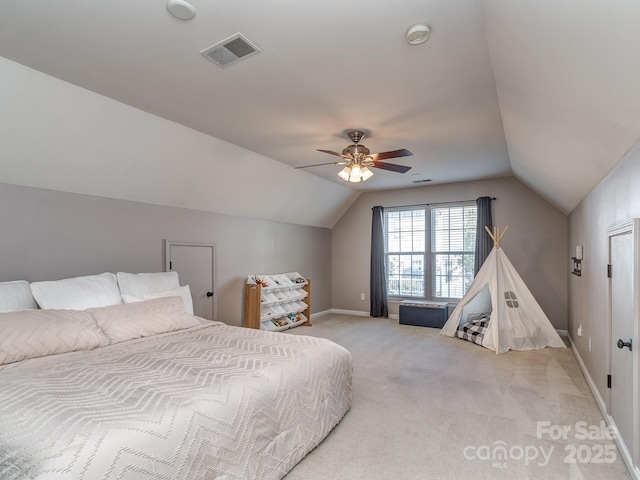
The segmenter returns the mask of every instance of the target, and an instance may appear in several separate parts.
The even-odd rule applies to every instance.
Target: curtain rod
[[[448,204],[458,203],[462,203],[475,202],[476,200],[474,199],[472,200],[462,200],[458,201],[440,202],[428,203],[418,204],[402,205],[383,207],[386,208],[397,208],[418,207]],[[497,199],[495,197],[491,197],[492,201]]]

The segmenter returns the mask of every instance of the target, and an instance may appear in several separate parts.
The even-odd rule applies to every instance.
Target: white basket
[[[260,315],[261,320],[264,320],[276,318],[279,316],[276,311],[275,311],[273,306],[266,306],[268,307],[264,307],[261,311],[261,317]]]
[[[266,329],[274,331],[280,331],[288,329],[292,326],[292,322],[286,317],[282,317],[277,319],[268,321],[263,323]]]
[[[298,325],[303,323],[307,321],[307,319],[302,313],[298,313],[297,318],[299,319],[296,321],[292,320],[288,318],[292,325]]]
[[[293,272],[285,274],[290,281],[293,285],[301,287],[307,284],[308,283],[305,277],[300,274],[301,273],[296,272]]]
[[[283,287],[288,287],[292,285],[293,283],[288,277],[283,274],[277,274],[279,275],[275,275],[272,277],[274,281],[278,286]]]
[[[278,327],[270,321],[263,321],[265,322],[261,322],[262,327],[266,330],[270,331],[274,331],[278,329]]]
[[[293,298],[295,300],[302,300],[308,296],[308,294],[306,291],[302,290],[297,290],[292,294],[294,295]]]
[[[263,305],[278,302],[278,298],[275,294],[271,292],[263,291],[261,295],[261,303],[263,303]]]

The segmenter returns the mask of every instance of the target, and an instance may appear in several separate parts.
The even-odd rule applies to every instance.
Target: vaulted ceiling
[[[565,212],[570,212],[627,151],[640,136],[640,4],[635,0],[400,0],[396,2],[374,2],[362,0],[280,1],[247,0],[231,2],[191,0],[197,14],[193,20],[178,20],[167,11],[165,0],[121,2],[90,0],[70,2],[3,0],[0,4],[0,56],[249,151],[270,162],[269,171],[285,172],[295,167],[339,160],[316,149],[340,151],[349,144],[345,131],[362,128],[368,133],[362,142],[374,152],[406,148],[414,155],[389,161],[413,167],[404,174],[375,169],[373,178],[361,184],[347,184],[337,177],[340,166],[326,165],[297,171],[298,178],[310,178],[309,187],[348,202],[360,191],[412,187],[430,179],[432,184],[514,175]],[[200,51],[239,32],[256,45],[261,52],[222,69],[202,56]],[[408,27],[422,21],[433,28],[429,42],[410,46],[404,38]],[[234,180],[239,188],[251,188],[250,173]],[[331,227],[335,214],[309,223]]]

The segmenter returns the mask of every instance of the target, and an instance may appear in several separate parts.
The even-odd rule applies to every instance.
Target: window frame
[[[385,207],[384,214],[384,239],[387,295],[390,300],[427,300],[449,302],[457,302],[463,297],[435,297],[434,292],[434,281],[435,276],[433,272],[436,252],[433,251],[432,245],[433,209],[470,206],[476,207],[475,201],[460,201],[435,204],[416,205],[401,207]],[[389,251],[389,228],[388,215],[397,212],[416,211],[422,209],[424,217],[424,251],[411,252],[395,251]],[[422,255],[423,268],[422,272],[423,292],[421,296],[415,295],[405,295],[398,293],[391,293],[389,286],[393,274],[398,282],[402,281],[402,272],[391,273],[389,267],[389,255]],[[411,270],[411,280],[416,277]],[[462,251],[463,255],[470,252]],[[413,260],[410,268],[413,270]],[[475,255],[475,248],[471,253]],[[400,285],[397,290],[400,291]]]
[[[462,299],[473,281],[474,275],[474,268],[475,252],[477,241],[476,233],[477,225],[477,206],[475,201],[462,201],[458,202],[453,202],[437,204],[430,207],[430,230],[433,226],[434,219],[433,210],[438,209],[444,209],[473,207],[475,211],[476,220],[470,230],[472,230],[474,237],[473,246],[471,250],[464,250],[464,238],[463,241],[463,250],[445,250],[442,252],[436,252],[432,241],[431,243],[430,260],[430,285],[431,283],[430,298],[435,300],[456,302]],[[436,259],[439,254],[456,255],[471,255],[470,261],[471,267],[470,271],[471,275],[470,281],[466,288],[463,283],[463,290],[460,297],[442,296],[435,296]],[[464,273],[469,271],[463,268],[462,276],[463,282],[465,277]],[[461,225],[463,229],[461,234],[464,235],[464,216]],[[432,230],[431,233],[431,239],[435,238]],[[451,232],[450,224],[448,231]]]
[[[430,249],[428,242],[430,238],[430,218],[428,206],[424,205],[409,207],[401,207],[385,208],[384,213],[384,235],[386,278],[387,292],[388,298],[397,299],[424,299],[429,298],[425,295],[430,291],[429,277],[426,273],[429,259],[428,253]],[[389,223],[389,219],[388,215],[397,212],[412,212],[414,211],[422,211],[425,231],[424,236],[424,250],[411,252],[399,250],[390,252],[388,249],[390,232],[388,227]],[[423,294],[419,296],[417,295],[403,295],[399,293],[391,293],[389,288],[391,279],[391,275],[389,271],[389,255],[401,255],[422,256],[422,274]],[[403,279],[403,273],[399,271],[397,275],[398,287],[399,292],[401,289],[400,285]],[[413,258],[411,264],[410,280],[413,285],[413,278],[420,278],[413,274]]]

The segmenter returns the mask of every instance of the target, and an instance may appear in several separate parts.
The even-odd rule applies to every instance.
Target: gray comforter
[[[214,324],[83,351],[32,359],[0,367],[0,479],[268,479],[281,478],[328,434],[350,408],[352,363],[349,351],[327,340],[304,336],[273,333]]]

